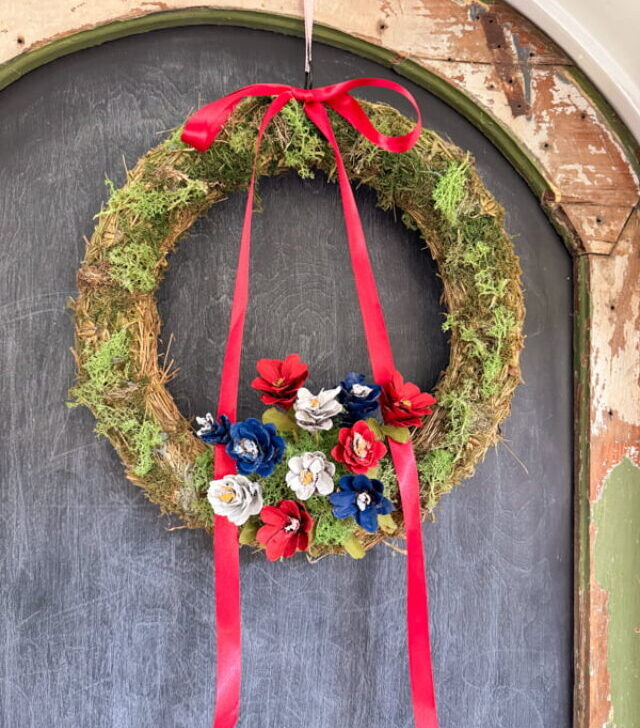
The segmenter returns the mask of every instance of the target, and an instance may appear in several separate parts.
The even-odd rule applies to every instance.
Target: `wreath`
[[[77,277],[79,295],[74,303],[77,380],[71,391],[72,405],[86,405],[96,417],[96,434],[107,436],[120,455],[127,474],[163,512],[178,514],[187,527],[212,529],[214,508],[241,526],[240,543],[267,548],[269,559],[303,550],[312,558],[345,551],[357,559],[371,546],[404,535],[397,482],[383,439],[412,440],[418,462],[423,518],[432,513],[440,497],[473,472],[476,464],[499,436],[499,426],[509,413],[512,394],[520,380],[519,357],[524,313],[519,263],[503,226],[503,211],[481,182],[470,156],[432,131],[424,129],[411,152],[391,155],[369,142],[333,111],[330,118],[351,180],[374,189],[380,208],[400,211],[403,224],[419,233],[438,265],[447,311],[443,325],[450,337],[450,360],[431,397],[398,376],[386,391],[363,374],[353,372],[316,395],[303,387],[308,368],[296,354],[281,360],[260,360],[255,385],[268,408],[261,417],[234,423],[206,415],[193,424],[180,413],[166,386],[173,374],[172,364],[157,351],[161,324],[154,295],[168,267],[168,255],[198,217],[233,192],[247,188],[253,167],[256,135],[265,107],[265,100],[251,99],[241,102],[210,149],[202,154],[180,141],[181,127],[139,160],[119,190],[107,179],[110,195],[101,211]],[[333,180],[336,171],[332,152],[296,101],[290,101],[269,126],[255,162],[258,175],[276,175],[293,169],[303,178],[320,171]],[[413,122],[388,105],[360,101],[375,127],[385,134],[406,135]],[[223,444],[238,464],[238,474],[211,483],[212,443]],[[272,536],[285,523],[296,527],[275,545]]]

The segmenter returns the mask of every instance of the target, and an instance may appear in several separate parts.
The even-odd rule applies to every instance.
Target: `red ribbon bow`
[[[302,102],[305,113],[330,143],[335,156],[351,261],[374,379],[384,386],[395,371],[392,351],[358,211],[343,160],[327,112],[327,106],[342,116],[371,142],[388,152],[406,152],[417,142],[421,129],[420,111],[413,96],[399,84],[383,79],[362,78],[315,89],[303,89],[281,84],[255,84],[247,86],[201,108],[187,121],[181,140],[201,151],[206,151],[214,141],[236,105],[248,96],[274,96],[261,121],[256,141],[256,159],[263,135],[272,118],[292,99]],[[422,539],[419,482],[412,444],[388,441],[398,480],[407,542],[407,618],[409,665],[414,715],[416,728],[438,728],[431,660],[425,564]],[[212,728],[234,728],[238,720],[241,670],[241,639],[238,530],[228,519],[216,516],[214,534],[214,567],[216,576],[217,668],[216,704]],[[217,411],[235,421],[236,415],[242,341],[248,300],[250,243],[255,181],[255,161],[248,191],[229,329],[222,370]],[[417,123],[409,134],[395,137],[384,135],[374,127],[359,102],[348,93],[357,87],[379,87],[392,90],[407,98],[417,113]],[[235,472],[235,463],[221,445],[215,448],[214,479]]]
[[[392,152],[406,152],[418,141],[421,130],[420,112],[414,98],[405,88],[394,82],[375,78],[362,78],[343,82],[315,89],[303,89],[281,84],[253,84],[242,88],[201,108],[188,120],[181,137],[183,141],[201,151],[205,151],[210,147],[236,105],[245,98],[253,96],[276,96],[265,116],[270,119],[287,103],[293,99],[302,102],[307,116],[325,133],[318,121],[327,112],[321,107],[326,105],[341,115],[370,141],[385,150]],[[374,127],[359,102],[348,93],[357,87],[381,87],[395,91],[409,100],[417,114],[418,120],[413,130],[407,135],[396,137],[384,135]]]

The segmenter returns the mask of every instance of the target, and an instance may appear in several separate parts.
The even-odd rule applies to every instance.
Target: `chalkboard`
[[[106,195],[105,176],[122,183],[125,169],[198,105],[255,80],[302,83],[302,41],[268,33],[232,28],[199,27],[161,31],[117,41],[61,59],[29,74],[0,93],[0,328],[0,399],[3,415],[0,450],[0,725],[4,728],[192,728],[209,724],[214,682],[211,550],[206,534],[174,529],[123,475],[121,464],[107,442],[95,440],[91,414],[64,406],[73,377],[72,320],[67,305],[92,219]],[[567,728],[571,722],[572,642],[571,264],[567,254],[525,184],[493,146],[453,110],[410,83],[428,124],[474,154],[483,178],[507,210],[507,225],[522,261],[527,309],[523,375],[501,445],[491,451],[473,479],[444,498],[434,524],[425,525],[436,679],[442,728]],[[404,629],[404,557],[381,545],[362,561],[329,557],[312,566],[302,557],[277,565],[243,552],[244,673],[241,728],[334,728],[407,728],[412,727]],[[247,384],[256,358],[299,351],[313,368],[313,386],[330,385],[349,369],[367,367],[336,188],[321,177],[307,181],[289,175],[260,182],[264,213],[255,217],[252,298],[243,375]],[[215,207],[179,247],[159,296],[166,343],[173,333],[172,354],[181,370],[170,387],[186,416],[213,407],[241,222],[241,194]],[[438,275],[418,239],[390,214],[375,209],[371,192],[359,188],[357,195],[387,311],[399,367],[407,377],[429,388],[447,361]],[[362,76],[394,77],[392,72],[348,53],[317,45],[316,85]],[[244,415],[255,411],[256,398],[248,391],[241,404]]]

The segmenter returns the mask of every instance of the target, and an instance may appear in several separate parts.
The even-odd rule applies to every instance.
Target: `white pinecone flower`
[[[292,457],[288,462],[289,471],[286,475],[286,482],[300,500],[307,500],[316,492],[322,495],[328,495],[334,491],[333,477],[335,473],[335,464],[327,460],[323,452],[306,452],[301,455]]]
[[[260,485],[239,474],[229,474],[220,479],[211,481],[207,494],[207,498],[215,514],[219,516],[225,516],[233,523],[238,526],[242,525],[248,520],[250,516],[259,514],[263,505],[263,499]]]
[[[303,387],[298,390],[297,398],[294,404],[295,417],[298,425],[309,432],[316,432],[322,430],[329,430],[333,425],[333,418],[344,409],[336,397],[341,391],[341,386],[327,390],[322,389],[317,395],[312,394],[309,390]]]

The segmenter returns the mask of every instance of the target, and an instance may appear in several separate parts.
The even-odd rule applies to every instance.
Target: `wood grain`
[[[156,141],[158,132],[180,122],[191,107],[256,79],[297,82],[302,42],[269,34],[232,29],[192,28],[134,37],[70,56],[32,73],[0,94],[0,166],[11,173],[0,188],[1,299],[0,395],[5,419],[0,445],[0,653],[0,727],[183,728],[207,724],[213,697],[211,554],[206,537],[199,533],[165,532],[168,525],[122,475],[120,463],[107,444],[94,439],[90,414],[63,406],[73,376],[71,319],[65,307],[94,213],[105,198],[104,175],[122,180],[122,154],[129,165]],[[571,268],[568,256],[530,192],[500,154],[466,121],[425,92],[412,86],[430,125],[476,155],[485,182],[508,211],[507,225],[522,261],[528,309],[522,385],[504,432],[506,443],[490,454],[471,483],[443,500],[436,524],[426,526],[435,661],[442,728],[567,728],[571,723],[572,641],[571,448]],[[242,563],[245,671],[242,728],[411,727],[405,651],[403,558],[381,546],[360,562],[327,558],[311,568],[302,558],[276,566],[245,553]],[[244,376],[258,355],[300,347],[314,365],[318,384],[366,361],[346,258],[337,191],[320,179],[306,183],[289,176],[261,184],[265,211],[256,218],[252,309]],[[232,198],[196,227],[174,257],[174,266],[160,294],[166,340],[174,333],[173,354],[182,370],[172,388],[185,414],[194,414],[212,402],[224,332],[210,323],[228,307],[231,282],[227,271],[239,238],[242,199]],[[447,357],[439,332],[438,280],[414,236],[373,207],[369,193],[358,193],[400,365],[407,375],[428,386]],[[317,83],[389,72],[357,57],[319,46]],[[293,217],[287,228],[276,204]],[[425,347],[433,364],[423,368]]]

